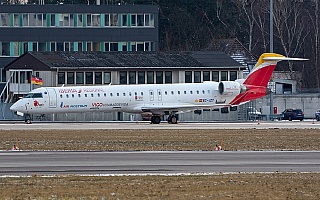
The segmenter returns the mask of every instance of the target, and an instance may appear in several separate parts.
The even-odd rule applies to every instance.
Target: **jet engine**
[[[219,88],[219,93],[223,96],[232,96],[237,95],[246,91],[247,90],[245,86],[237,82],[231,81],[223,81],[219,83],[218,90]]]

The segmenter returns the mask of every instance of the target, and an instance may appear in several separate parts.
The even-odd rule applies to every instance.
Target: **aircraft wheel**
[[[174,116],[172,116],[171,121],[172,124],[177,124],[177,118]]]
[[[154,124],[160,124],[161,120],[159,116],[152,116],[151,119],[151,123]]]
[[[290,121],[292,121],[292,118],[290,117],[287,119]]]
[[[318,115],[316,118],[317,121],[320,121],[320,117]]]
[[[27,124],[31,124],[32,123],[30,119],[28,119],[25,121]]]

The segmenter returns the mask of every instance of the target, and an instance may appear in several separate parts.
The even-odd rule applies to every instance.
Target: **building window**
[[[125,71],[120,71],[120,84],[127,84],[127,72]]]
[[[110,14],[110,26],[118,26],[118,14]]]
[[[185,74],[185,83],[192,83],[192,71],[186,71]]]
[[[230,81],[233,81],[237,79],[237,71],[230,71]]]
[[[74,84],[74,72],[67,72],[67,84]]]
[[[93,84],[93,72],[86,72],[85,75],[85,80],[86,84]]]
[[[210,71],[204,71],[203,74],[203,81],[210,81]]]
[[[144,26],[144,14],[138,14],[137,17],[137,26]]]
[[[145,82],[145,72],[143,71],[139,71],[138,74],[138,84],[144,84]]]
[[[221,81],[227,81],[228,79],[228,71],[221,71]]]
[[[76,72],[76,84],[84,84],[84,72]]]
[[[127,14],[121,14],[122,18],[122,26],[127,26],[128,25],[127,22]]]
[[[165,74],[165,83],[172,83],[172,71],[166,71]]]
[[[118,43],[114,42],[110,42],[110,51],[118,51]]]
[[[129,74],[129,84],[136,84],[136,72],[134,71],[130,71]]]
[[[22,14],[22,26],[27,27],[25,26],[29,26],[29,15],[27,14]]]
[[[137,41],[136,46],[137,49],[135,50],[140,51],[144,51],[144,43],[142,42],[138,42]]]
[[[59,72],[58,75],[58,84],[65,84],[65,72]]]
[[[56,26],[55,18],[55,14],[50,14],[50,26]]]
[[[111,82],[111,72],[104,72],[104,84],[110,84]]]
[[[100,14],[94,14],[90,15],[92,16],[92,26],[96,27],[100,27],[101,26],[100,19]]]
[[[83,19],[82,14],[77,14],[77,22],[76,22],[78,27],[83,27]]]
[[[194,83],[200,83],[201,81],[201,72],[199,71],[195,71],[194,74]]]
[[[137,15],[135,14],[131,14],[131,26],[137,26]]]
[[[156,84],[163,84],[163,72],[161,71],[157,71],[156,74]]]
[[[102,72],[95,72],[95,84],[102,84]]]
[[[147,84],[153,84],[154,82],[154,72],[152,71],[148,71],[147,74]]]
[[[145,26],[149,26],[153,27],[154,25],[154,14],[145,14]]]
[[[10,17],[9,13],[0,13],[0,26],[10,26]]]
[[[212,71],[212,81],[220,82],[219,81],[219,71]]]

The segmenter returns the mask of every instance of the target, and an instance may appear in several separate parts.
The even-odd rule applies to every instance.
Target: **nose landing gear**
[[[25,114],[25,123],[28,124],[32,124],[31,119],[31,118],[30,114]]]

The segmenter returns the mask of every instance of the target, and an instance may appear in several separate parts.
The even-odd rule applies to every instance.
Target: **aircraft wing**
[[[165,112],[166,111],[185,112],[194,110],[205,109],[220,107],[230,106],[229,104],[209,105],[192,105],[186,104],[184,105],[173,105],[155,106],[144,106],[136,109],[142,110],[140,111],[145,112],[150,112],[156,114],[161,114]]]

